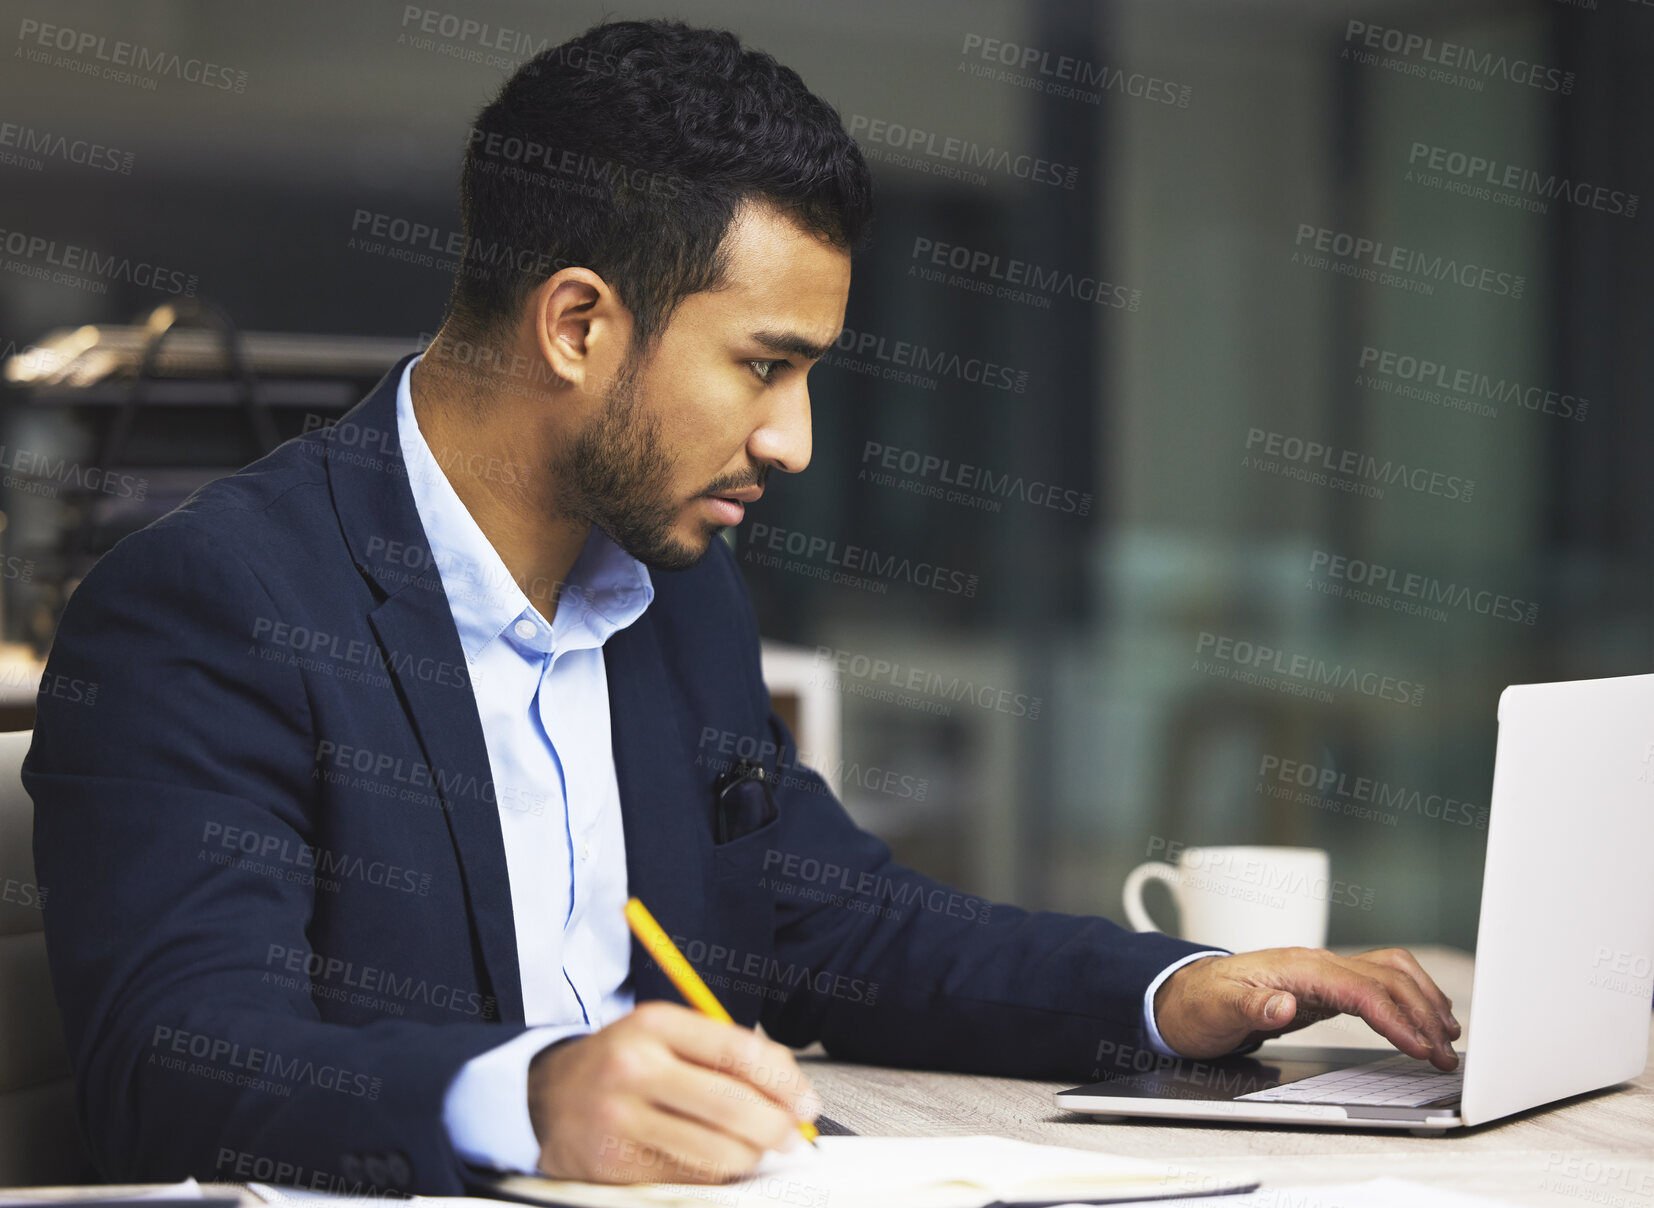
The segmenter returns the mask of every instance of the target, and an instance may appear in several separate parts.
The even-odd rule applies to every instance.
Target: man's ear
[[[597,274],[585,268],[572,267],[561,270],[537,287],[534,298],[535,333],[541,355],[557,377],[586,393],[598,392],[623,366],[631,328],[630,315],[612,288]]]

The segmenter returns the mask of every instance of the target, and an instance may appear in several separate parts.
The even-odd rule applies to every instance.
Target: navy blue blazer
[[[23,779],[36,804],[35,847],[51,970],[69,1044],[87,1149],[110,1179],[243,1178],[459,1195],[466,1179],[441,1123],[444,1091],[463,1063],[525,1028],[499,810],[528,806],[496,795],[465,659],[400,456],[395,407],[401,364],[335,427],[296,438],[114,546],[72,594],[55,639]],[[1197,946],[1088,918],[979,902],[893,862],[885,843],[856,827],[817,774],[803,767],[762,683],[756,618],[732,552],[720,540],[693,570],[656,574],[652,607],[604,645],[629,885],[684,948],[736,1019],[795,1047],[816,1041],[845,1061],[1083,1080],[1104,1044],[1144,1046],[1141,999],[1156,973]],[[741,755],[762,759],[774,784],[778,816],[751,833],[714,843],[713,782]],[[678,996],[635,941],[630,976],[638,1001]]]

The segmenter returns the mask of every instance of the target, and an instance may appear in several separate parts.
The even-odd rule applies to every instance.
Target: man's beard
[[[614,382],[607,404],[601,413],[552,464],[554,480],[560,483],[557,506],[564,515],[598,526],[623,550],[650,568],[670,571],[691,568],[706,555],[715,528],[709,526],[700,548],[693,548],[671,534],[682,504],[669,495],[674,461],[663,446],[658,418],[641,416],[638,380],[643,366],[637,358],[628,358]]]

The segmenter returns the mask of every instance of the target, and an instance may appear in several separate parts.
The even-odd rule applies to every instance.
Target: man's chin
[[[713,525],[702,522],[694,526],[699,532],[689,537],[676,532],[643,544],[637,549],[627,548],[627,552],[651,570],[678,571],[691,569],[703,560],[725,526]]]

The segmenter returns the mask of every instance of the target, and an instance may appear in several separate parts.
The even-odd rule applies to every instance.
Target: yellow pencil
[[[625,917],[633,933],[689,1003],[704,1015],[725,1023],[734,1024],[734,1020],[718,1001],[676,946],[639,899],[632,896],[625,905]],[[814,1145],[819,1132],[810,1122],[801,1121],[797,1128],[806,1141]]]

